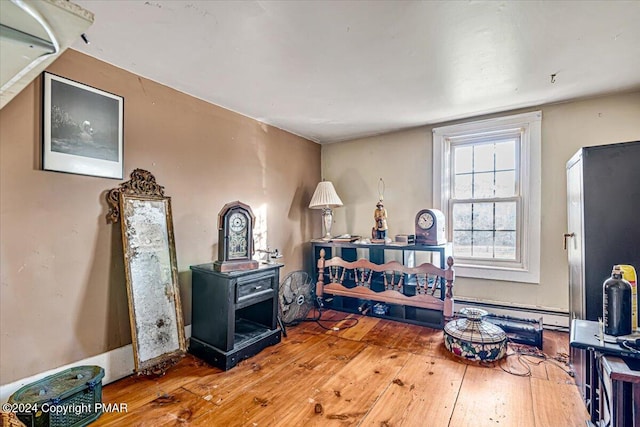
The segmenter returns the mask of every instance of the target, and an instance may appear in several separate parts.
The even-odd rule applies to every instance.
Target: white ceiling
[[[73,0],[77,4],[95,13],[95,24],[86,32],[91,44],[78,41],[71,47],[94,57],[199,98],[320,143],[333,142],[476,115],[618,91],[640,88],[640,1],[186,1],[113,1]]]

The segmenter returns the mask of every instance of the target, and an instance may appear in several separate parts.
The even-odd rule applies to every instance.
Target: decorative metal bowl
[[[460,314],[465,317],[448,322],[444,328],[444,339],[445,347],[455,355],[469,360],[484,361],[495,361],[505,356],[507,347],[507,337],[505,332],[500,327],[481,319],[489,313],[485,310],[474,308],[464,308],[460,310]]]

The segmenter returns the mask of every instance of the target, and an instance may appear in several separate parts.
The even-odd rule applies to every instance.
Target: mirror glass
[[[184,354],[186,349],[182,314],[179,291],[171,208],[171,199],[163,195],[163,187],[157,185],[154,178],[148,171],[136,170],[132,175],[132,180],[109,192],[107,198],[112,208],[107,218],[111,223],[120,220],[122,236],[130,319],[136,372],[146,374],[160,374],[178,361]]]

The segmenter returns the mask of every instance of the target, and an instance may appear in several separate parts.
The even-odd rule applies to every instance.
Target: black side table
[[[190,266],[192,273],[192,332],[190,340],[189,352],[211,364],[224,370],[230,369],[240,361],[256,354],[266,347],[279,343],[281,339],[281,332],[277,327],[279,274],[282,264],[262,264],[258,269],[228,272],[216,272],[213,267],[213,263]]]

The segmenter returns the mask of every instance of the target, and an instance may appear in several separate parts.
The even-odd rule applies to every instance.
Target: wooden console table
[[[445,304],[450,312],[454,309],[451,297],[447,298],[447,286],[445,275],[447,268],[447,261],[451,253],[451,244],[434,246],[424,245],[404,245],[360,244],[345,242],[332,242],[318,239],[312,241],[313,266],[319,267],[318,263],[321,258],[327,261],[327,265],[331,265],[330,259],[338,257],[347,263],[344,277],[340,279],[340,283],[345,289],[332,289],[333,284],[328,286],[329,292],[316,289],[316,293],[328,307],[337,310],[362,314],[442,329],[445,320],[444,311]],[[392,268],[397,273],[406,276],[401,287],[401,295],[396,298],[384,298],[385,289],[389,289],[390,283],[385,283],[385,275],[379,270],[385,263],[385,251],[395,251],[401,254],[402,262]],[[437,254],[437,259],[431,263],[440,270],[440,274],[436,274],[437,283],[429,283],[429,297],[417,293],[426,292],[419,276],[425,274],[416,265],[415,252],[429,252]],[[373,292],[368,294],[358,284],[362,285],[357,269],[362,269],[374,272],[365,287]],[[312,276],[317,284],[330,283],[330,277],[319,278],[317,267]],[[452,270],[449,278],[453,280]],[[422,301],[430,298],[431,302]],[[320,256],[324,250],[324,257]]]

